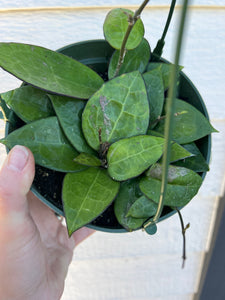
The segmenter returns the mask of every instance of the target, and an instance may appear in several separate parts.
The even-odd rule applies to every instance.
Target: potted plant
[[[120,8],[111,10],[106,17],[103,28],[105,40],[86,41],[70,45],[55,51],[32,45],[16,43],[0,43],[0,67],[22,80],[24,84],[17,89],[1,94],[1,106],[6,123],[6,136],[0,141],[9,149],[18,144],[26,146],[33,152],[36,163],[36,174],[32,189],[37,196],[59,214],[65,216],[69,235],[84,225],[88,225],[100,230],[122,232],[143,228],[150,233],[155,233],[157,222],[168,217],[185,205],[196,195],[207,171],[210,154],[210,136],[215,130],[209,122],[206,108],[197,90],[178,65],[181,40],[187,3],[184,4],[175,64],[167,63],[161,56],[165,37],[176,1],[172,1],[169,17],[162,37],[153,52],[144,36],[144,26],[139,16],[149,1],[144,1],[136,12]]]

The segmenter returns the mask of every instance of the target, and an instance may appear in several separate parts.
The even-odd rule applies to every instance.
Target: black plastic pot
[[[107,73],[109,61],[114,49],[104,40],[91,40],[69,45],[58,50],[58,52],[76,59],[88,66],[100,74],[105,79],[107,79]],[[33,193],[42,201],[60,215],[64,215],[63,213],[61,197],[61,187],[63,178],[65,174],[58,172],[49,170],[39,166],[36,166],[36,173],[32,188]],[[198,91],[188,77],[181,71],[179,90],[178,96],[194,106],[208,118],[208,114],[204,103]],[[111,205],[104,213],[91,223],[88,226],[101,231],[117,233],[126,232],[118,222],[115,217],[113,210],[113,205]],[[211,137],[210,135],[196,141],[196,143],[199,149],[206,160],[209,164],[211,149]],[[10,132],[22,125],[21,121],[12,111],[9,118],[11,122],[6,124],[6,135]],[[173,215],[176,212],[166,207],[165,207],[159,222]],[[204,178],[206,174],[204,173],[199,174]]]

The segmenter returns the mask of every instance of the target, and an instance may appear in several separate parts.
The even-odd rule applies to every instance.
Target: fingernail
[[[18,145],[11,150],[11,151],[9,155],[8,161],[7,165],[9,169],[16,171],[22,171],[27,163],[29,154],[26,148],[22,146]]]

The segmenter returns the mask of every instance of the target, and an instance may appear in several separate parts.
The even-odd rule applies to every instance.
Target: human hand
[[[10,152],[0,172],[0,298],[6,300],[59,300],[63,292],[65,279],[72,257],[74,247],[91,234],[93,230],[84,227],[74,233],[69,240],[66,227],[61,224],[60,220],[55,216],[54,212],[38,200],[29,190],[33,180],[35,171],[33,154],[26,148],[21,146],[15,146]]]

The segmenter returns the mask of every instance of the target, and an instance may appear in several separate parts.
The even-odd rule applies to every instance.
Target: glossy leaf
[[[164,139],[156,137],[144,135],[139,136],[135,136],[127,139],[122,139],[114,143],[110,146],[107,154],[108,170],[111,177],[115,180],[121,181],[129,179],[137,176],[144,172],[148,167],[158,161],[162,154],[163,153]]]
[[[202,154],[198,148],[195,144],[196,143],[189,143],[191,144],[186,144],[182,146],[188,151],[193,154],[193,156],[185,158],[185,159],[177,161],[178,162],[172,163],[177,166],[185,167],[192,170],[196,172],[205,172],[209,171],[209,166],[206,161]]]
[[[116,198],[114,204],[114,211],[117,219],[120,224],[128,231],[132,231],[141,227],[144,222],[145,222],[146,218],[142,219],[134,218],[130,216],[126,216],[130,208],[133,204],[138,199],[143,195],[140,190],[138,186],[138,180],[136,179],[132,179],[121,183],[119,193]]]
[[[128,50],[125,55],[122,65],[119,71],[119,75],[137,70],[143,73],[145,70],[150,58],[150,47],[148,42],[146,39],[142,39],[142,42],[136,48],[132,50]],[[119,59],[120,51],[116,50],[113,54],[109,64],[108,75],[109,79],[113,78],[115,74],[117,66]]]
[[[131,10],[119,8],[118,8],[111,10],[106,17],[105,21],[104,22],[103,29],[105,38],[113,48],[118,49],[120,49],[129,24],[128,21],[129,15],[133,16],[135,14]],[[144,27],[142,22],[139,18],[133,27],[126,44],[126,49],[129,50],[136,48],[140,43],[141,42],[144,35]]]
[[[151,200],[145,197],[146,196],[142,196],[136,200],[130,208],[127,214],[127,217],[131,216],[132,217],[141,219],[148,218],[149,218],[155,215],[156,211],[157,211],[158,205]]]
[[[82,113],[86,103],[86,101],[68,97],[56,95],[49,95],[51,100],[57,116],[64,132],[68,139],[78,152],[83,152],[91,154],[95,152],[90,148],[85,139],[82,130],[81,121],[82,123]]]
[[[5,93],[1,94],[1,96],[5,101],[22,120],[27,123],[40,119],[55,115],[55,114],[50,101],[47,96],[45,91],[38,89],[29,85],[25,85],[27,86],[22,86],[14,90],[9,91]]]
[[[155,124],[154,123],[155,120],[160,116],[161,116],[162,111],[164,102],[164,89],[162,75],[160,69],[155,69],[150,71],[143,74],[143,76],[145,83],[149,102],[150,108],[150,128],[153,128]]]
[[[101,128],[101,133],[102,143],[107,142],[111,143],[120,139],[136,135],[145,134],[147,130],[149,122],[149,105],[144,82],[141,75],[137,70],[135,72],[124,74],[109,81],[102,86],[88,101],[83,113],[82,124],[84,135],[88,143],[93,149],[98,150],[100,145],[99,136],[99,131]]]
[[[162,75],[163,82],[164,86],[164,90],[167,90],[169,87],[169,83],[172,72],[173,66],[172,64],[168,63],[150,62],[147,67],[147,71],[156,70],[154,69],[159,69],[161,71]],[[179,66],[179,69],[180,71],[184,68],[181,66]]]
[[[96,167],[101,166],[101,162],[100,159],[99,159],[93,155],[86,153],[81,153],[73,160],[76,162],[82,165],[90,166],[92,167]]]
[[[78,164],[73,161],[78,154],[78,153],[70,144],[64,135],[60,127],[58,122],[57,117],[51,117],[43,119],[27,124],[11,133],[5,138],[0,140],[0,142],[6,145],[10,149],[16,145],[22,145],[28,147],[33,153],[35,160],[36,164],[43,166],[47,168],[63,172],[76,172],[85,169],[85,167]]]
[[[102,213],[112,202],[116,196],[118,192],[119,188],[119,183],[112,180],[107,174],[106,170],[99,168],[90,168],[78,173],[70,173],[66,175],[63,184],[63,189],[62,194],[64,211],[66,219],[68,231],[70,237],[72,233],[81,227],[89,223]]]
[[[180,144],[184,144],[192,142],[205,136],[211,133],[216,131],[211,125],[204,115],[193,106],[186,102],[178,99],[175,99],[175,111],[177,115],[174,119],[172,138],[175,141]],[[165,121],[163,118],[157,125],[154,130],[162,134],[164,133]],[[184,111],[186,113],[180,113]]]
[[[173,207],[178,207],[186,205],[197,193],[202,183],[202,178],[198,174],[191,170],[181,167],[169,166],[168,175],[168,181],[165,198],[164,200],[164,204]],[[143,193],[149,198],[158,204],[160,195],[161,187],[162,171],[162,167],[160,164],[156,164],[150,168],[145,177],[142,178],[140,182],[140,188]]]
[[[80,98],[87,99],[97,90],[98,90],[103,83],[103,79],[95,72],[88,67],[77,61],[76,60],[51,50],[41,47],[32,45],[16,43],[0,43],[0,66],[5,70],[20,79],[36,87],[59,94]]]

